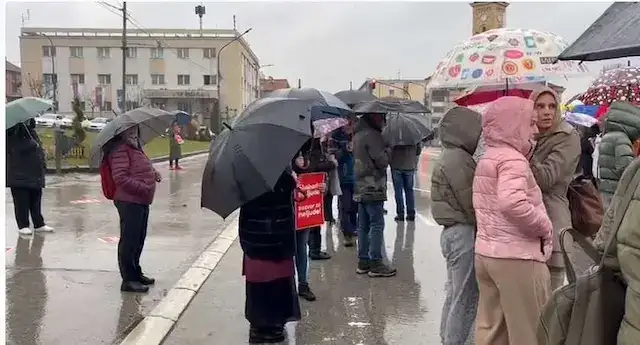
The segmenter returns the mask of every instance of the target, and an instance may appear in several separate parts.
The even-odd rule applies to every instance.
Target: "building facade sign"
[[[148,89],[143,92],[145,98],[159,98],[182,99],[206,99],[215,98],[214,90],[150,90]]]

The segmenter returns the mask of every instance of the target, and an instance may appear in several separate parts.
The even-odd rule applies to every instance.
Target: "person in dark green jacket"
[[[617,187],[623,172],[635,158],[634,151],[634,145],[640,141],[640,108],[626,102],[615,101],[611,106],[609,111],[606,116],[606,120],[604,126],[604,133],[599,148],[599,152],[598,165],[600,173],[600,181],[599,188],[602,194],[605,208],[609,206],[612,197]]]

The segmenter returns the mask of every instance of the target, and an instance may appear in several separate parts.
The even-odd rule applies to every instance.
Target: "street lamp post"
[[[223,78],[221,72],[221,61],[222,51],[228,46],[232,43],[238,40],[252,30],[252,28],[248,28],[250,29],[245,30],[242,34],[238,35],[233,39],[225,44],[220,48],[218,52],[217,65],[217,103],[216,107],[217,111],[217,127],[216,129],[219,133],[222,126],[221,109],[221,87]]]
[[[48,35],[44,34],[42,34],[44,37],[48,39],[51,45],[50,54],[52,66],[52,72],[53,94],[53,98],[54,112],[58,113],[57,112],[58,108],[57,107],[57,78],[55,66],[55,56],[57,53],[54,45],[52,40]]]

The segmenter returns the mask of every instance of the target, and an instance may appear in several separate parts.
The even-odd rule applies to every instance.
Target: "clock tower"
[[[505,26],[506,18],[506,9],[510,4],[506,2],[472,2],[470,5],[473,11],[472,34],[474,35],[493,29],[502,28]]]

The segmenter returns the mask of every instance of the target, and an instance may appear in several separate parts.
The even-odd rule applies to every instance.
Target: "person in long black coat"
[[[42,191],[45,185],[46,160],[41,141],[35,129],[35,120],[31,119],[25,123],[20,123],[6,131],[6,185],[11,189],[14,205],[15,216],[20,234],[29,235],[33,232],[30,226],[29,215],[33,222],[34,232],[50,232],[54,229],[45,224],[42,212]]]
[[[243,274],[246,279],[245,317],[250,322],[249,343],[275,343],[284,341],[286,336],[284,326],[287,322],[300,320],[301,314],[296,288],[295,279],[294,257],[296,249],[295,234],[295,218],[293,196],[296,183],[289,168],[280,177],[272,191],[266,193],[242,206],[240,210],[239,223],[239,240],[244,253],[243,264]]]

